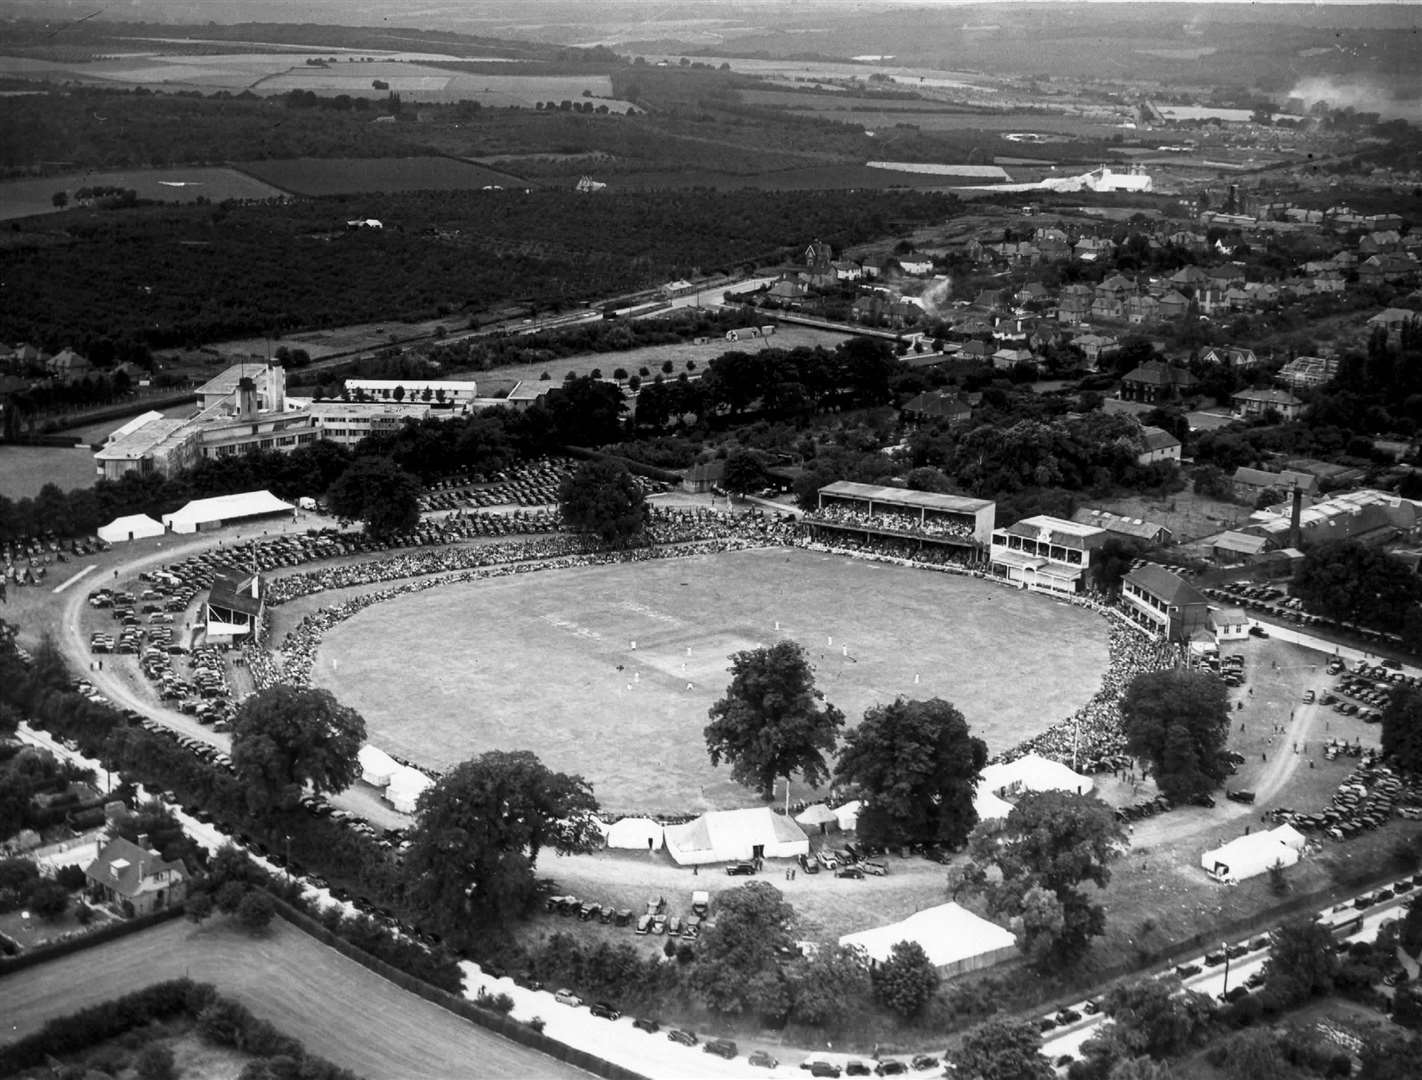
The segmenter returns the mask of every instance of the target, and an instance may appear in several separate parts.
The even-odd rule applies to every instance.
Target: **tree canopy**
[[[1041,1053],[1042,1041],[1040,1032],[1032,1022],[1003,1019],[994,1019],[975,1028],[965,1035],[960,1049],[954,1059],[957,1074],[977,1080],[1050,1080],[1055,1075],[1051,1063]]]
[[[873,987],[876,998],[894,1013],[906,1019],[919,1015],[935,994],[940,984],[940,976],[922,946],[917,941],[900,941],[893,946],[889,958],[873,971]]]
[[[970,734],[966,720],[952,704],[937,698],[924,701],[899,698],[893,703],[868,709],[861,724],[847,733],[835,770],[837,780],[855,785],[867,796],[857,824],[860,835],[869,843],[887,845],[935,843],[956,847],[964,843],[978,820],[972,803],[980,772],[987,760],[986,742]]]
[[[1318,545],[1307,552],[1291,586],[1291,591],[1310,610],[1329,618],[1389,631],[1401,631],[1408,622],[1408,615],[1422,596],[1422,581],[1400,560],[1375,547],[1352,541],[1337,541]]]
[[[610,460],[593,460],[584,463],[570,476],[563,481],[560,491],[560,503],[564,519],[573,529],[594,534],[607,543],[623,546],[641,536],[649,519],[649,510],[644,496],[635,479],[621,463]]]
[[[1110,880],[1109,863],[1117,857],[1125,838],[1111,808],[1094,796],[1054,791],[1025,793],[1008,816],[1000,833],[974,835],[973,855],[979,881],[987,878],[982,868],[995,861],[1002,879],[987,888],[989,904],[994,913],[1008,916],[1019,925],[1019,946],[1038,968],[1056,968],[1075,962],[1088,949],[1091,938],[1105,933],[1105,912],[1077,887],[1088,881],[1103,889]]]
[[[729,454],[725,460],[722,485],[728,493],[734,496],[742,497],[762,486],[764,479],[764,470],[758,458],[746,450],[738,450]]]
[[[1224,756],[1229,724],[1229,702],[1223,681],[1208,673],[1178,668],[1139,674],[1127,688],[1121,703],[1128,751],[1150,761],[1160,790],[1174,801],[1186,801],[1218,787],[1228,774],[1229,765]]]
[[[327,506],[339,517],[362,521],[367,532],[380,536],[409,531],[419,523],[418,499],[421,486],[417,478],[384,457],[363,456],[356,459],[332,484],[327,494]]]
[[[1273,932],[1269,958],[1265,964],[1266,989],[1277,997],[1286,1008],[1296,1005],[1315,995],[1325,995],[1331,992],[1340,965],[1330,930],[1316,919],[1295,919],[1280,926]]]
[[[445,933],[466,934],[475,929],[504,922],[525,912],[536,895],[534,868],[540,851],[551,842],[570,850],[590,846],[585,832],[569,833],[558,824],[566,820],[585,821],[598,807],[591,788],[582,777],[551,771],[530,751],[492,751],[458,765],[420,796],[405,863],[411,902]]]
[[[830,777],[826,757],[833,752],[844,715],[839,709],[823,700],[823,693],[814,686],[813,670],[801,645],[786,639],[774,645],[735,653],[731,658],[732,679],[725,696],[711,707],[704,733],[712,765],[729,762],[734,780],[769,797],[778,778],[788,778],[798,771],[806,784],[818,787]]]
[[[776,888],[764,881],[755,881],[717,896],[714,924],[702,934],[698,958],[691,981],[713,1011],[733,1015],[750,1013],[771,1019],[782,1016],[790,1003],[790,988],[780,957],[792,948],[791,927],[795,913]]]
[[[340,792],[350,786],[359,774],[358,753],[367,736],[364,719],[354,710],[339,703],[327,690],[278,685],[249,696],[239,707],[233,720],[231,755],[234,771],[247,789],[249,801],[256,808],[268,809],[294,802],[306,784],[319,794]]]
[[[790,982],[791,1020],[817,1027],[838,1028],[869,994],[871,985],[868,959],[860,947],[828,944],[821,946],[810,958],[795,962],[787,969]]]
[[[1382,729],[1381,742],[1383,751],[1394,758],[1401,768],[1413,772],[1422,771],[1422,691],[1409,687],[1399,687],[1393,691],[1382,713]]]

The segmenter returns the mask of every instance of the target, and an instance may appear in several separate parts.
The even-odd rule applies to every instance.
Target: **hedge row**
[[[170,908],[142,916],[111,922],[88,933],[26,951],[14,956],[0,958],[0,978],[87,948],[115,940],[182,916],[182,908]]]

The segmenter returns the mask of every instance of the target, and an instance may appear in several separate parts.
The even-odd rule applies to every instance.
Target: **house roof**
[[[1152,426],[1143,426],[1142,431],[1144,446],[1147,451],[1155,451],[1180,447],[1182,443],[1177,437],[1161,428]]]
[[[1129,536],[1153,542],[1163,531],[1168,537],[1171,531],[1162,524],[1139,518],[1132,518],[1099,509],[1081,508],[1073,516],[1073,521],[1081,524],[1103,529],[1112,533]]]
[[[1205,596],[1185,579],[1157,564],[1148,563],[1129,572],[1124,580],[1150,594],[1169,606],[1182,606],[1207,603]]]
[[[173,872],[181,879],[186,879],[187,873],[181,862],[166,862],[156,853],[149,851],[122,837],[116,837],[103,847],[96,858],[84,871],[86,877],[107,887],[124,896],[133,897],[145,891],[145,883],[164,870]]]
[[[1303,402],[1287,391],[1275,389],[1248,389],[1234,394],[1231,399],[1238,402],[1255,402],[1268,405],[1275,405],[1296,407],[1301,406]]]
[[[1213,547],[1221,550],[1248,555],[1262,554],[1268,543],[1267,538],[1256,536],[1235,531],[1226,531],[1214,539]]]
[[[930,391],[919,394],[904,405],[902,411],[930,417],[960,418],[971,414],[971,408],[954,394],[942,391]]]
[[[1186,387],[1194,385],[1197,380],[1188,370],[1160,361],[1153,360],[1141,365],[1126,375],[1122,380],[1141,384],[1163,386],[1172,385]]]

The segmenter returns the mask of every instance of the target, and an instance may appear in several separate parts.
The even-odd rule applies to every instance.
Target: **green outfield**
[[[749,794],[708,763],[702,733],[709,707],[727,688],[729,654],[788,636],[806,646],[823,692],[855,725],[868,707],[897,697],[941,697],[957,705],[994,754],[1071,713],[1097,690],[1107,660],[1106,623],[1091,612],[980,580],[792,549],[768,549],[689,558],[628,563],[519,575],[440,588],[377,604],[331,630],[321,648],[311,678],[365,715],[371,743],[421,764],[442,768],[489,749],[532,749],[553,768],[585,774],[608,810],[680,811],[746,805]]]

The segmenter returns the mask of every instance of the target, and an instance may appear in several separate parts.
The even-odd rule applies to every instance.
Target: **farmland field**
[[[608,810],[684,811],[745,805],[749,794],[708,761],[702,736],[709,706],[725,692],[730,654],[787,637],[803,643],[816,670],[817,684],[854,725],[869,706],[898,697],[943,697],[955,703],[995,754],[1070,714],[1097,690],[1106,659],[1106,626],[1090,612],[987,582],[797,550],[772,549],[544,572],[447,586],[374,605],[330,631],[319,651],[311,679],[364,714],[371,743],[419,763],[441,769],[487,750],[534,748],[551,768],[585,774]]]
[[[880,190],[896,188],[948,191],[965,182],[961,177],[913,173],[873,168],[858,164],[835,164],[786,169],[750,174],[736,174],[702,169],[668,172],[643,172],[605,176],[611,190],[678,190],[692,188],[707,188],[717,190],[752,189],[770,191],[847,190]]]
[[[277,919],[265,935],[254,939],[220,918],[200,927],[181,919],[7,976],[6,1039],[20,1038],[38,1029],[45,1021],[117,997],[149,983],[184,977],[210,983],[305,1045],[309,1051],[372,1080],[441,1080],[455,1076],[577,1078],[588,1074],[473,1025],[461,1017],[398,987],[371,971]]]
[[[95,465],[92,451],[88,449],[14,445],[0,445],[0,497],[15,499],[35,496],[46,483],[54,483],[66,491],[79,487],[91,487],[95,481]],[[110,426],[110,430],[123,422],[115,420]]]
[[[469,162],[437,156],[417,156],[401,158],[334,159],[301,158],[240,163],[239,167],[245,172],[284,191],[311,196],[366,192],[395,192],[430,190],[477,190],[489,186],[524,186],[526,181]]]
[[[115,187],[134,190],[140,199],[189,204],[202,197],[217,202],[228,199],[264,199],[285,197],[283,191],[235,169],[220,167],[171,166],[162,168],[89,172],[44,178],[0,181],[0,221],[58,211],[51,201],[56,192],[65,191],[72,201],[78,189],[86,187]]]

